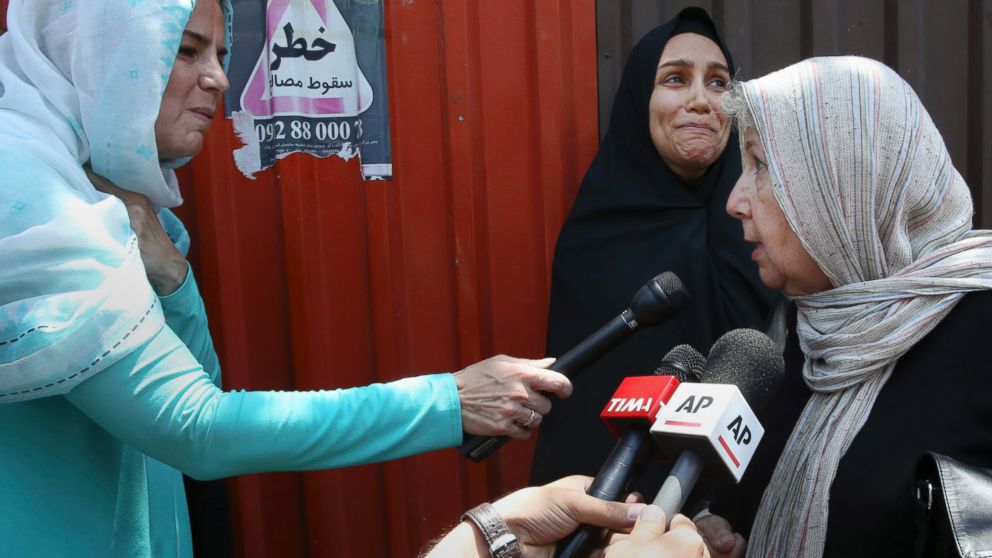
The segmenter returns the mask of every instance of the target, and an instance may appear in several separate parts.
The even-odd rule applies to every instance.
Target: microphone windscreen
[[[677,377],[680,382],[690,381],[697,382],[701,379],[703,369],[706,363],[706,358],[694,348],[686,343],[673,348],[664,356],[655,372],[658,375],[672,375]]]
[[[654,280],[665,294],[670,298],[688,298],[689,296],[685,286],[675,273],[669,272],[663,272],[657,276]]]
[[[756,410],[761,409],[777,388],[784,375],[784,361],[781,349],[765,334],[755,329],[734,329],[720,337],[711,348],[703,373],[701,381],[707,383],[736,385],[752,408]]]
[[[650,326],[659,324],[677,315],[689,305],[691,298],[682,281],[673,272],[663,272],[652,279],[635,293],[629,308],[640,326]]]

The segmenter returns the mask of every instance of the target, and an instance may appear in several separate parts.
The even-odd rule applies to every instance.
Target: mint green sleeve
[[[459,399],[452,374],[427,375],[357,388],[306,392],[225,392],[218,388],[172,329],[165,327],[151,341],[105,370],[79,384],[65,397],[104,429],[140,451],[201,480],[255,472],[305,470],[346,466],[388,460],[461,444],[462,434]]]
[[[171,294],[159,297],[167,326],[179,337],[203,368],[215,385],[222,388],[220,364],[213,345],[208,326],[204,305],[192,272],[192,267],[189,267],[186,278],[181,286]]]
[[[189,266],[185,280],[176,291],[168,295],[159,297],[166,323],[189,349],[216,385],[222,387],[220,366],[209,331],[204,305],[192,272],[192,266]],[[187,229],[180,219],[169,209],[162,208],[157,215],[164,231],[176,248],[184,257],[188,256],[191,243]]]

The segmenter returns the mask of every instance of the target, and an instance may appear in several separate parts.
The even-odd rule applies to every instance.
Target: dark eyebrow
[[[729,74],[730,71],[727,65],[719,62],[713,61],[708,64],[708,68],[712,70],[712,69],[716,69],[721,70]]]
[[[694,62],[683,59],[677,59],[663,62],[658,67],[659,69],[665,67],[694,67]],[[729,74],[730,72],[726,64],[717,61],[713,61],[708,63],[707,67],[712,70],[714,69],[723,71]]]
[[[683,59],[676,59],[663,62],[659,64],[658,68],[677,66],[693,67],[694,63],[690,61]]]
[[[191,39],[199,45],[201,46],[210,44],[211,40],[207,37],[197,32],[188,30],[184,30],[183,35]],[[218,49],[218,53],[222,56],[226,55],[228,52],[227,47],[222,46]]]
[[[194,31],[184,30],[183,34],[198,43],[205,44],[209,44],[210,40],[209,38],[205,36]]]

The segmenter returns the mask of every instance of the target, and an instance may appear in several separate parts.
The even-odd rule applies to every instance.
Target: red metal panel
[[[596,146],[595,12],[593,1],[542,0],[490,3],[407,0],[385,4],[395,180],[362,183],[356,162],[292,155],[252,183],[234,171],[231,152],[237,145],[228,122],[219,120],[206,148],[182,179],[193,210],[185,215],[199,244],[196,264],[223,363],[227,387],[253,389],[311,389],[355,386],[429,371],[452,370],[498,352],[539,358],[543,346],[550,257],[557,231]],[[531,444],[517,443],[507,446],[489,464],[468,464],[452,450],[372,466],[302,474],[243,476],[232,483],[239,548],[244,555],[411,556],[454,522],[464,508],[526,483]]]
[[[274,173],[269,173],[252,182],[241,175],[230,162],[230,151],[240,144],[234,139],[228,122],[219,120],[205,153],[194,160],[184,185],[185,197],[194,199],[195,214],[181,216],[196,226],[198,258],[193,261],[203,293],[212,331],[222,363],[225,389],[292,389],[295,382],[290,340],[292,333],[287,300],[289,293],[284,252],[284,225],[278,209],[284,196]],[[305,518],[301,504],[303,498],[300,474],[242,476],[231,482],[233,522],[239,532],[251,535],[238,541],[244,556],[303,555],[306,547],[305,532],[300,528]]]
[[[251,181],[235,170],[231,152],[239,146],[229,121],[218,118],[203,153],[179,173],[187,203],[178,211],[194,238],[193,264],[205,299],[227,389],[313,389],[357,386],[432,371],[454,370],[497,352],[540,358],[544,340],[550,260],[557,232],[597,145],[594,0],[509,0],[502,2],[388,0],[385,7],[394,180],[362,183],[357,162],[292,155]],[[532,444],[509,444],[487,464],[469,464],[452,449],[380,465],[298,474],[246,475],[230,481],[238,551],[245,556],[411,556],[455,522],[464,509],[526,483]],[[8,0],[0,0],[2,26]]]

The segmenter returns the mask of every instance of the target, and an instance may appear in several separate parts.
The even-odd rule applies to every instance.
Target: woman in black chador
[[[544,484],[568,474],[595,474],[616,441],[597,416],[624,376],[651,374],[664,354],[675,345],[688,343],[705,355],[713,341],[730,329],[741,327],[764,328],[779,296],[761,284],[743,239],[740,224],[725,213],[727,198],[742,169],[738,140],[719,104],[735,66],[706,12],[691,7],[644,37],[630,54],[613,107],[608,132],[581,185],[575,204],[560,234],[554,258],[547,349],[549,355],[558,357],[628,306],[633,293],[655,275],[668,270],[679,275],[692,297],[692,303],[680,316],[660,326],[637,333],[575,379],[573,397],[556,403],[541,425],[530,484]],[[652,491],[661,481],[657,470],[639,487]]]

